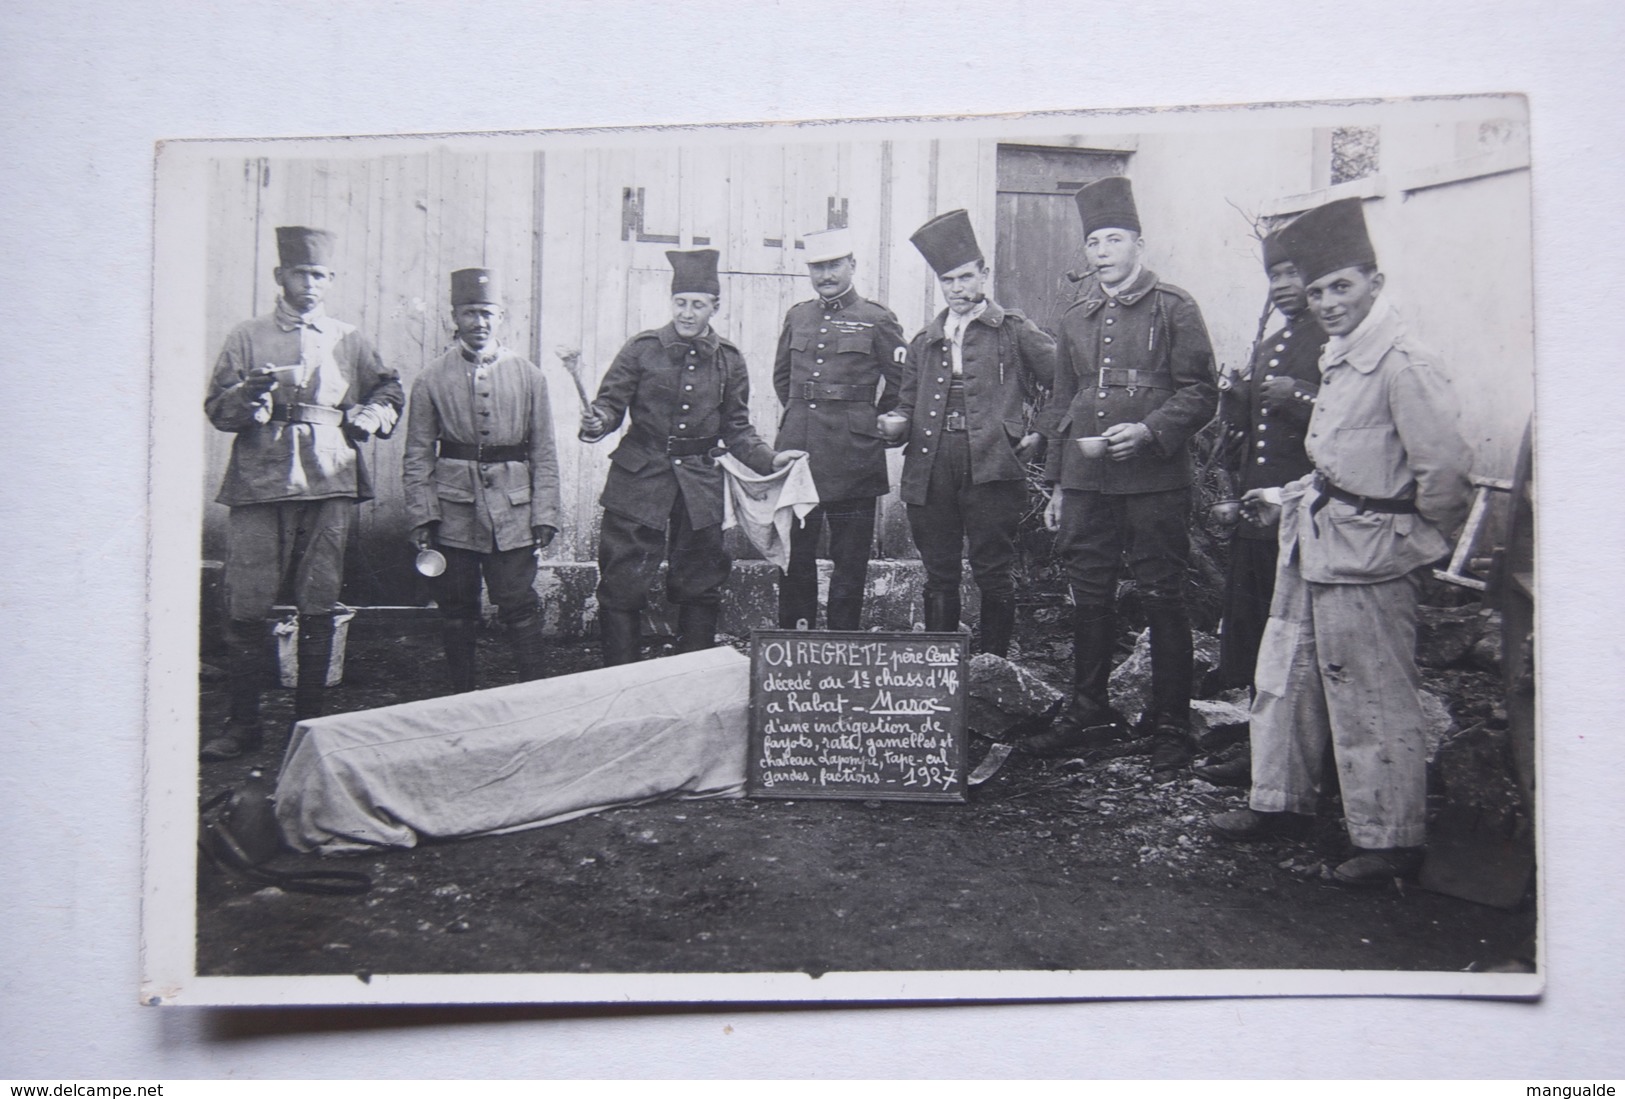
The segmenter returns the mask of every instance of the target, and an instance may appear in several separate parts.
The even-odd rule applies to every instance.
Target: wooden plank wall
[[[718,329],[741,347],[752,370],[752,420],[770,442],[781,414],[771,383],[772,361],[785,310],[811,295],[799,243],[803,233],[846,220],[857,239],[859,292],[889,302],[910,335],[941,307],[932,276],[906,236],[941,209],[968,206],[992,256],[994,145],[987,141],[920,141],[470,152],[445,148],[404,156],[315,159],[220,159],[210,196],[208,339],[217,348],[232,324],[273,307],[276,225],[309,223],[339,234],[339,277],[326,302],[332,314],[359,326],[409,385],[451,340],[446,275],[457,267],[485,264],[501,271],[510,306],[504,340],[539,363],[550,382],[559,441],[565,530],[547,556],[557,560],[592,560],[596,553],[598,499],[612,443],[587,448],[574,439],[580,403],[556,352],[579,348],[590,393],[628,336],[669,319],[667,250],[712,246],[722,251],[724,290]],[[424,596],[409,568],[399,470],[402,443],[397,438],[368,445],[378,496],[363,507],[347,599],[358,602],[415,602]],[[883,504],[881,555],[915,556],[895,494]],[[229,435],[212,435],[204,464],[205,492],[212,499],[228,454]],[[204,555],[220,554],[225,510],[212,504],[206,519]]]
[[[366,158],[221,160],[216,163],[209,215],[210,284],[207,329],[210,347],[218,347],[231,326],[275,305],[275,226],[299,223],[330,229],[338,235],[337,279],[326,301],[330,314],[357,325],[409,384],[450,343],[448,273],[459,266],[490,266],[502,271],[509,300],[508,339],[520,348],[530,348],[534,323],[531,267],[535,154],[526,152],[458,153],[442,148],[426,154]],[[362,506],[344,599],[355,602],[401,602],[422,596],[409,564],[400,478],[401,437],[367,444],[378,497]],[[204,465],[206,494],[212,499],[229,451],[230,436],[212,433]],[[204,555],[219,557],[225,508],[211,504],[205,523]],[[202,366],[205,385],[212,362]]]

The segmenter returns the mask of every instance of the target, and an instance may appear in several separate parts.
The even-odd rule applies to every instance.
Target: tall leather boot
[[[322,715],[325,708],[326,680],[331,660],[334,631],[334,614],[300,614],[297,648],[297,661],[298,673],[294,699],[294,723]]]
[[[1073,626],[1074,669],[1072,698],[1048,731],[1029,737],[1020,744],[1023,750],[1036,755],[1060,755],[1100,749],[1123,737],[1125,731],[1122,716],[1109,705],[1108,687],[1116,639],[1116,619],[1112,608],[1099,606],[1079,606],[1074,609]]]
[[[540,614],[531,613],[509,622],[507,626],[508,633],[521,679],[526,682],[546,677],[545,654],[546,644]]]
[[[817,629],[817,572],[808,577],[794,576],[787,573],[780,578],[778,594],[778,628],[787,630],[796,629],[800,621],[805,620],[809,629]]]
[[[263,743],[263,729],[260,718],[261,693],[267,678],[269,656],[267,628],[263,620],[234,620],[227,623],[224,633],[227,656],[229,711],[227,721],[221,730],[204,741],[200,748],[200,759],[206,763],[228,760],[259,749]]]
[[[475,690],[477,681],[476,668],[478,622],[470,619],[447,619],[442,626],[443,642],[452,693],[465,693]]]
[[[1010,642],[1015,622],[1016,607],[1013,598],[992,598],[984,596],[981,602],[979,651],[1004,658],[1008,656]]]
[[[640,620],[641,612],[618,610],[600,606],[599,613],[600,641],[603,665],[607,667],[627,664],[638,661],[641,655]]]
[[[1153,729],[1151,766],[1153,771],[1175,771],[1189,764],[1193,748],[1190,730],[1190,702],[1193,683],[1193,644],[1190,623],[1183,603],[1146,601],[1145,611],[1150,631],[1151,685],[1150,723]]]
[[[831,599],[826,608],[826,620],[828,630],[857,631],[861,629],[863,597]]]
[[[677,653],[687,653],[714,647],[716,643],[715,633],[720,614],[720,606],[713,604],[706,605],[684,604],[679,606],[679,629],[676,648]]]
[[[961,600],[958,592],[927,592],[923,595],[926,632],[953,632],[958,630],[960,623]]]

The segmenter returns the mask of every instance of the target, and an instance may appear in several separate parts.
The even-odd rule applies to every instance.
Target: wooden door
[[[996,298],[1004,307],[1017,309],[1053,334],[1060,316],[1078,293],[1073,276],[1083,273],[1082,232],[1073,194],[1087,183],[1126,172],[1127,154],[1077,149],[1000,145],[997,156],[997,183],[995,272]]]

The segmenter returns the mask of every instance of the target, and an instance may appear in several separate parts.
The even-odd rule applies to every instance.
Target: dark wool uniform
[[[838,297],[797,303],[787,314],[775,358],[774,387],[784,411],[775,447],[806,450],[820,503],[791,534],[790,564],[780,584],[779,627],[793,629],[800,620],[817,625],[817,550],[822,528],[828,521],[832,565],[827,616],[829,629],[859,629],[867,568],[873,542],[877,498],[889,491],[885,443],[877,426],[877,415],[895,407],[905,347],[900,325],[890,310],[849,288]]]
[[[598,597],[603,607],[633,612],[642,609],[663,557],[668,560],[667,595],[673,604],[717,606],[732,564],[722,541],[724,474],[710,454],[719,444],[756,472],[771,473],[774,451],[755,432],[748,417],[749,383],[745,362],[738,349],[711,329],[688,341],[671,325],[637,334],[622,348],[604,378],[593,404],[614,431],[628,415],[631,426],[611,456],[611,466],[600,501],[605,510],[600,540]]]
[[[326,315],[319,305],[302,316],[281,297],[272,312],[235,326],[226,338],[210,381],[204,409],[215,428],[234,434],[229,462],[216,500],[230,508],[224,582],[228,619],[226,633],[232,701],[227,733],[203,745],[204,759],[226,759],[259,746],[259,698],[269,655],[264,621],[286,586],[300,614],[299,677],[294,710],[299,718],[319,715],[331,649],[335,608],[342,584],[344,555],[359,501],[374,495],[368,467],[356,440],[391,433],[405,397],[398,377],[356,327]],[[328,267],[336,245],[333,233],[302,227],[277,228],[280,268]],[[258,389],[250,376],[268,366],[288,368],[276,374],[276,389]]]
[[[491,599],[509,632],[522,677],[533,680],[544,674],[534,531],[539,527],[559,528],[560,487],[551,409],[545,378],[533,363],[505,348],[495,346],[478,355],[460,342],[424,371],[412,388],[402,466],[408,520],[415,528],[435,523],[433,539],[448,561],[445,573],[429,582],[445,619],[445,645],[455,690],[472,690],[482,574]],[[452,274],[453,308],[471,304],[502,305],[490,271],[469,268]]]
[[[981,650],[1005,656],[1014,622],[1014,540],[1027,502],[1026,469],[1015,451],[1025,433],[1025,403],[1051,384],[1056,372],[1056,342],[1025,317],[984,298],[964,324],[960,345],[960,373],[955,373],[950,311],[945,309],[909,343],[897,411],[909,420],[900,495],[907,507],[912,536],[926,570],[925,601],[928,630],[958,629],[963,547],[967,542],[970,566],[981,595]],[[912,238],[939,276],[982,258],[965,211],[952,211],[924,225]]]
[[[1307,310],[1262,339],[1253,357],[1249,375],[1220,393],[1220,417],[1226,429],[1225,464],[1231,471],[1237,496],[1252,489],[1281,486],[1308,473],[1313,468],[1304,450],[1304,437],[1319,386],[1319,357],[1327,336]],[[1277,561],[1277,530],[1244,522],[1235,527],[1223,605],[1218,689],[1251,686],[1258,648],[1269,613]],[[1263,395],[1264,382],[1280,377],[1294,379],[1292,396],[1270,400]]]
[[[1070,727],[1115,720],[1106,693],[1116,635],[1115,595],[1124,557],[1135,580],[1151,631],[1152,697],[1146,724],[1187,736],[1192,682],[1192,637],[1185,604],[1185,575],[1189,558],[1188,524],[1193,466],[1187,443],[1214,416],[1218,395],[1211,344],[1199,308],[1188,293],[1143,268],[1113,295],[1094,280],[1062,317],[1046,480],[1064,493],[1057,542],[1076,605],[1074,707]],[[1126,179],[1108,179],[1081,190],[1078,199],[1087,235],[1105,226],[1140,231]],[[1147,447],[1125,460],[1085,457],[1070,440],[1098,435],[1117,424],[1143,424],[1152,434]]]

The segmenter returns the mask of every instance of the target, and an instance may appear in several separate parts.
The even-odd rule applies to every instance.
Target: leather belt
[[[479,462],[483,464],[501,462],[529,462],[531,450],[527,444],[483,444],[473,445],[442,439],[438,445],[439,458]]]
[[[1179,388],[1170,372],[1162,371],[1149,371],[1126,368],[1101,367],[1099,371],[1099,386],[1103,388],[1109,386],[1162,389],[1171,391]]]
[[[292,405],[277,405],[272,408],[271,420],[275,422],[298,423],[307,423],[319,425],[334,426],[342,424],[344,417],[343,410],[329,406],[300,403]]]
[[[791,383],[790,393],[791,399],[814,400],[850,401],[873,403],[876,391],[875,386],[827,384],[814,382]]]
[[[629,433],[644,445],[663,451],[669,456],[682,457],[708,454],[718,446],[718,439],[714,436],[695,438],[691,437],[661,436],[635,425]]]
[[[1363,496],[1345,490],[1332,483],[1317,471],[1313,483],[1319,495],[1310,508],[1311,516],[1317,514],[1327,501],[1333,498],[1356,507],[1362,513],[1368,511],[1393,514],[1416,514],[1417,510],[1414,498],[1382,498]]]

